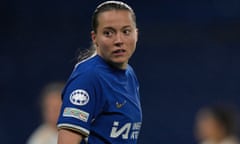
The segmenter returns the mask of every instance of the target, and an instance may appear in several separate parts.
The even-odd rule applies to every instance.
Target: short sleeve
[[[77,132],[83,135],[84,136],[88,136],[90,132],[91,124],[95,117],[100,113],[104,103],[104,99],[102,98],[101,97],[101,90],[97,77],[94,73],[95,72],[85,72],[85,73],[78,75],[73,78],[70,79],[67,84],[63,92],[63,102],[57,125],[59,129],[63,128],[64,129],[69,129],[73,131]]]

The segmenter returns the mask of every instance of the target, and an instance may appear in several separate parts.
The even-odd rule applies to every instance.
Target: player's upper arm
[[[83,137],[84,136],[80,135],[77,133],[70,131],[71,130],[60,129],[58,135],[58,143],[56,144],[78,144],[82,141]]]
[[[100,86],[98,82],[98,79],[95,74],[95,71],[88,71],[90,72],[85,72],[80,74],[75,77],[71,78],[63,92],[63,101],[61,111],[59,117],[58,123],[57,125],[59,129],[68,129],[77,133],[85,137],[89,136],[91,124],[92,122],[98,114],[101,111],[104,104],[104,100],[101,96],[101,91]]]

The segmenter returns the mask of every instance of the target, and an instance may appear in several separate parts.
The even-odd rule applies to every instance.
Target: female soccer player
[[[141,126],[142,115],[139,97],[139,87],[138,82],[133,70],[128,62],[135,50],[136,44],[138,37],[138,30],[136,26],[136,20],[134,12],[130,6],[122,2],[116,1],[108,1],[99,5],[94,12],[92,19],[92,26],[93,30],[91,33],[93,43],[96,48],[96,55],[93,55],[83,60],[76,65],[69,79],[63,92],[63,102],[61,111],[58,122],[59,133],[58,138],[58,144],[86,144],[136,144]]]

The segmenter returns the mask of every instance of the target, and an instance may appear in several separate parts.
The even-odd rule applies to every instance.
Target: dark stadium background
[[[141,84],[141,96],[144,118],[139,144],[196,144],[193,131],[196,111],[203,106],[222,103],[234,106],[239,109],[240,99],[240,0],[163,0],[159,1],[148,0],[134,1],[127,1],[135,10],[140,33],[137,50],[131,61]],[[91,15],[94,9],[101,1],[85,0],[1,0],[0,5],[0,117],[0,144],[24,144],[27,138],[40,122],[40,116],[37,105],[38,96],[41,89],[48,82],[67,79],[75,63],[75,59],[78,48],[87,48],[90,44],[90,28]]]

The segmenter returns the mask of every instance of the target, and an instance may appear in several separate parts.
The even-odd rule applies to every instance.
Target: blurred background
[[[140,135],[139,144],[195,144],[196,140],[194,136],[194,126],[196,113],[201,107],[218,103],[230,105],[238,109],[240,104],[240,0],[163,0],[159,1],[149,0],[136,1],[132,0],[124,0],[135,9],[140,35],[137,50],[130,62],[134,68],[139,79],[141,87],[141,98],[144,118],[142,130]],[[0,139],[2,144],[24,144],[31,133],[39,124],[41,120],[38,105],[39,92],[46,83],[57,80],[66,81],[74,66],[78,49],[90,47],[91,15],[97,5],[103,1],[91,0],[86,1],[74,0],[34,0],[0,0],[0,113]]]

